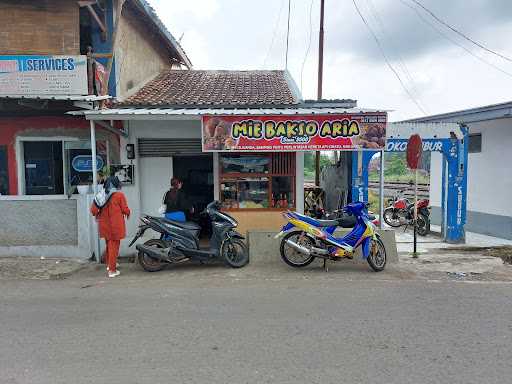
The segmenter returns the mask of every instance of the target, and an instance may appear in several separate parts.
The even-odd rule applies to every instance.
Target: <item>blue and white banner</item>
[[[7,96],[52,95],[88,95],[87,76],[87,57],[83,55],[71,56],[36,56],[0,56],[0,95]]]

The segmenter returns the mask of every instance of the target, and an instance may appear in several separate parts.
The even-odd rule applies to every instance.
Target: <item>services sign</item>
[[[88,95],[87,76],[87,57],[83,55],[71,56],[0,56],[0,95],[9,96],[48,95]]]
[[[206,115],[202,117],[202,148],[204,152],[249,151],[253,152],[272,151],[301,151],[342,150],[369,149],[374,150],[383,149],[385,145],[387,117],[387,113],[359,113],[357,114],[301,115],[227,116],[216,116]]]

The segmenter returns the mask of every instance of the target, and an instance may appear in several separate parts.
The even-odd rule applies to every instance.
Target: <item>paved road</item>
[[[127,271],[118,279],[106,280],[100,272],[90,271],[63,281],[0,280],[0,383],[264,383],[507,383],[512,375],[512,284],[495,282],[467,282],[414,279],[394,272],[372,273],[365,268],[344,271],[343,266],[326,274],[317,270],[277,273],[248,269],[236,271],[217,267],[189,267],[153,274],[143,273],[126,266]]]

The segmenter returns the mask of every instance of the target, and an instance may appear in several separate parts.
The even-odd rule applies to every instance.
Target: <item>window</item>
[[[23,143],[25,175],[25,193],[28,195],[44,195],[63,194],[64,192],[63,173],[62,142],[58,141],[28,141]]]
[[[93,179],[91,159],[91,148],[90,141],[68,141],[64,143],[65,153],[66,158],[65,162],[65,166],[69,185],[92,185]],[[102,174],[108,165],[107,143],[103,141],[97,141],[96,152],[97,150],[97,167]]]
[[[480,133],[477,133],[473,134],[469,134],[468,148],[468,152],[471,153],[479,153],[481,152],[482,142],[482,134]]]
[[[8,195],[9,193],[9,180],[8,173],[7,150],[7,146],[3,145],[1,146],[0,147],[0,195]]]
[[[295,153],[273,153],[269,154],[220,154],[220,183],[221,201],[225,209],[282,209],[295,207]]]
[[[28,195],[51,195],[73,193],[77,193],[73,185],[91,185],[93,181],[90,141],[74,139],[55,141],[22,141],[24,177],[24,193]],[[100,176],[109,170],[110,161],[108,141],[99,140],[96,145],[97,155],[97,165]]]

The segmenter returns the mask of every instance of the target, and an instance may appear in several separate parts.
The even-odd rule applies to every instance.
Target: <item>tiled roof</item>
[[[186,107],[205,106],[224,106],[228,107],[253,106],[290,106],[298,103],[293,82],[285,71],[243,71],[213,70],[167,70],[148,83],[132,96],[117,104],[119,106],[182,106]]]

